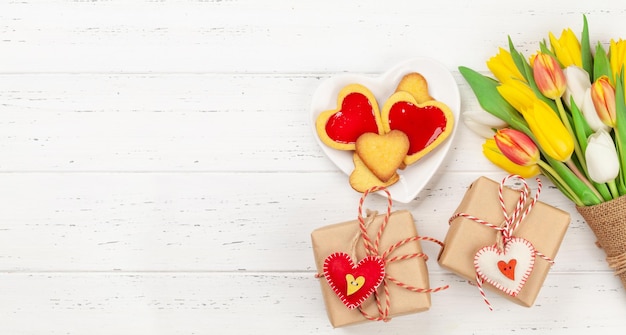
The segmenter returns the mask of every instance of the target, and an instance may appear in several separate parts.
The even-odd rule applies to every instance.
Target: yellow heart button
[[[351,274],[347,274],[346,276],[347,288],[347,294],[348,296],[353,294],[359,290],[363,285],[365,281],[365,279],[362,275],[356,278]]]

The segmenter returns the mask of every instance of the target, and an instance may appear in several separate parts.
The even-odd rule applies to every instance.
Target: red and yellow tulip
[[[533,66],[533,75],[536,83],[541,93],[548,98],[553,100],[558,99],[562,96],[566,88],[566,81],[565,76],[558,62],[553,57],[548,54],[542,53],[538,53],[534,58],[532,66]]]
[[[510,160],[501,152],[496,143],[495,139],[491,138],[486,140],[482,147],[484,156],[490,161],[497,166],[502,169],[510,173],[519,175],[525,178],[530,178],[536,176],[541,173],[539,166],[537,164],[525,166],[516,164]]]
[[[615,128],[616,118],[616,109],[615,90],[612,85],[611,85],[607,76],[601,76],[591,85],[591,96],[596,112],[603,123],[612,128]]]
[[[531,138],[522,132],[511,128],[505,128],[496,132],[494,138],[497,146],[504,155],[515,164],[525,166],[536,165],[540,157],[540,153],[536,145]]]

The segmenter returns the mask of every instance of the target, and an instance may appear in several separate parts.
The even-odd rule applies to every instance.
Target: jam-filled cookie
[[[363,134],[368,132],[379,134],[383,134],[383,129],[380,111],[376,99],[370,90],[364,86],[359,84],[350,84],[341,89],[337,97],[337,108],[323,112],[316,118],[316,130],[319,137],[323,143],[332,148],[340,150],[354,150],[357,139]]]

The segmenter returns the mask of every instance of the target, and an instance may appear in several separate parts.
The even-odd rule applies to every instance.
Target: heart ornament
[[[359,306],[370,296],[371,296],[382,282],[385,276],[385,272],[383,260],[380,257],[370,256],[363,258],[356,266],[348,254],[341,252],[336,252],[327,257],[324,262],[323,271],[325,277],[330,287],[340,299],[349,309],[353,309]]]
[[[514,297],[518,295],[533,270],[536,252],[534,247],[528,240],[517,237],[513,237],[506,244],[503,251],[500,250],[494,245],[481,248],[475,255],[474,260],[474,265],[478,276],[498,289]]]

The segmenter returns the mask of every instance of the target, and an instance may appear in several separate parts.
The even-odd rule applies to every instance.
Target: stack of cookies
[[[350,186],[358,192],[364,192],[374,186],[389,186],[399,181],[398,171],[416,162],[444,141],[452,132],[454,119],[450,108],[445,104],[432,98],[429,93],[427,80],[419,73],[413,72],[402,77],[394,93],[386,100],[381,113],[377,100],[369,89],[362,85],[355,83],[346,86],[338,93],[336,109],[322,111],[316,119],[317,134],[325,145],[338,150],[347,150],[354,151],[353,157],[354,169],[349,178]]]

